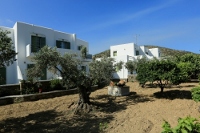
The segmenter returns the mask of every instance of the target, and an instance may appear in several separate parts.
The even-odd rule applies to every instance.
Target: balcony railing
[[[92,59],[92,54],[87,54],[86,57],[86,59]]]

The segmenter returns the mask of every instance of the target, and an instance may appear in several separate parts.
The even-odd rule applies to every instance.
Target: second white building
[[[145,57],[149,59],[153,59],[154,57],[159,58],[160,58],[161,54],[159,48],[155,48],[149,49],[144,46],[140,46],[135,44],[136,43],[128,43],[126,44],[122,44],[118,45],[110,46],[110,57],[115,59],[116,63],[117,62],[123,61],[124,63],[124,64],[130,60],[137,60],[139,58]],[[113,78],[116,79],[127,79],[130,72],[126,69],[124,65],[123,65],[121,70],[113,74]]]

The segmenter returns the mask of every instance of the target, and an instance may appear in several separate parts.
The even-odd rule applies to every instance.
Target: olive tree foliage
[[[128,60],[130,61],[126,62],[125,66],[128,71],[132,74],[133,74],[133,71],[137,69],[137,62],[136,61]]]
[[[81,65],[83,60],[77,58],[77,56],[73,54],[66,53],[62,55],[58,52],[56,48],[49,48],[48,46],[44,46],[39,52],[35,53],[33,60],[35,63],[34,67],[27,70],[27,77],[31,79],[41,77],[43,73],[42,74],[42,70],[46,68],[48,70],[55,74],[59,74],[62,78],[64,83],[69,87],[72,86],[76,86],[79,92],[79,97],[78,106],[85,109],[90,110],[89,105],[90,103],[89,96],[91,92],[91,86],[102,81],[106,81],[110,80],[111,77],[114,69],[112,63],[113,63],[112,59],[106,58],[104,58],[100,61],[95,61],[91,62],[89,66],[90,68],[90,73],[86,73],[85,71],[81,69]]]
[[[112,75],[115,71],[116,66],[112,64],[114,64],[114,59],[112,58],[103,57],[101,60],[96,60],[92,61],[89,65],[90,72],[89,73],[90,77],[93,81],[93,84],[99,84],[104,83],[106,84],[111,80],[113,75]]]
[[[114,63],[114,67],[116,68],[116,72],[120,71],[122,68],[124,64],[124,62],[122,61],[118,61],[120,62]]]
[[[84,60],[87,56],[87,48],[85,46],[81,46],[81,56]]]
[[[160,87],[162,93],[165,87],[168,83],[175,84],[179,84],[181,81],[180,74],[179,76],[180,70],[177,66],[176,63],[170,60],[160,60],[156,59],[156,58],[152,60],[148,60],[144,58],[143,59],[139,59],[137,65],[137,75],[136,79],[143,85],[147,82],[152,82],[150,83],[156,82],[159,87]]]
[[[15,61],[16,61],[15,57],[17,54],[14,49],[12,39],[7,35],[11,33],[8,31],[3,31],[1,28],[0,30],[0,68],[7,66],[11,64]]]

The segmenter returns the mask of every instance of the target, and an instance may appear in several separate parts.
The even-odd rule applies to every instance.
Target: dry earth
[[[191,96],[190,89],[199,84],[197,83],[189,83],[181,84],[181,88],[165,88],[165,97],[157,97],[152,94],[161,90],[158,88],[140,88],[137,82],[133,83],[127,83],[130,87],[131,92],[129,96],[117,97],[107,96],[107,89],[105,88],[94,91],[91,95],[91,100],[98,108],[94,111],[89,114],[79,115],[73,115],[72,111],[68,107],[72,102],[77,100],[78,96],[77,94],[36,101],[34,102],[28,102],[12,104],[10,105],[0,106],[0,132],[27,133],[31,132],[44,133],[92,133],[104,132],[111,133],[160,133],[162,130],[163,119],[167,120],[172,126],[175,126],[179,117],[185,117],[189,115],[198,118],[200,115],[198,108],[200,104],[195,102],[191,100]],[[102,123],[102,126],[99,125]]]

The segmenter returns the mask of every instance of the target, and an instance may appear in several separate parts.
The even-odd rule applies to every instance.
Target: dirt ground
[[[78,100],[78,94],[71,95],[42,100],[31,102],[18,103],[4,106],[0,106],[0,132],[19,133],[35,133],[33,132],[42,133],[96,133],[100,132],[113,133],[160,133],[162,129],[163,120],[167,120],[173,127],[177,124],[178,117],[185,117],[189,115],[193,117],[199,118],[200,114],[198,111],[200,104],[191,100],[191,96],[190,89],[199,84],[197,83],[187,83],[181,84],[181,87],[177,88],[178,87],[166,88],[164,91],[164,96],[160,97],[156,92],[160,92],[160,88],[140,88],[137,82],[133,83],[127,83],[130,88],[130,96],[115,97],[109,96],[107,94],[107,88],[100,89],[91,93],[91,101],[97,108],[96,110],[88,114],[80,115],[73,115],[72,110],[68,106],[74,101]]]

